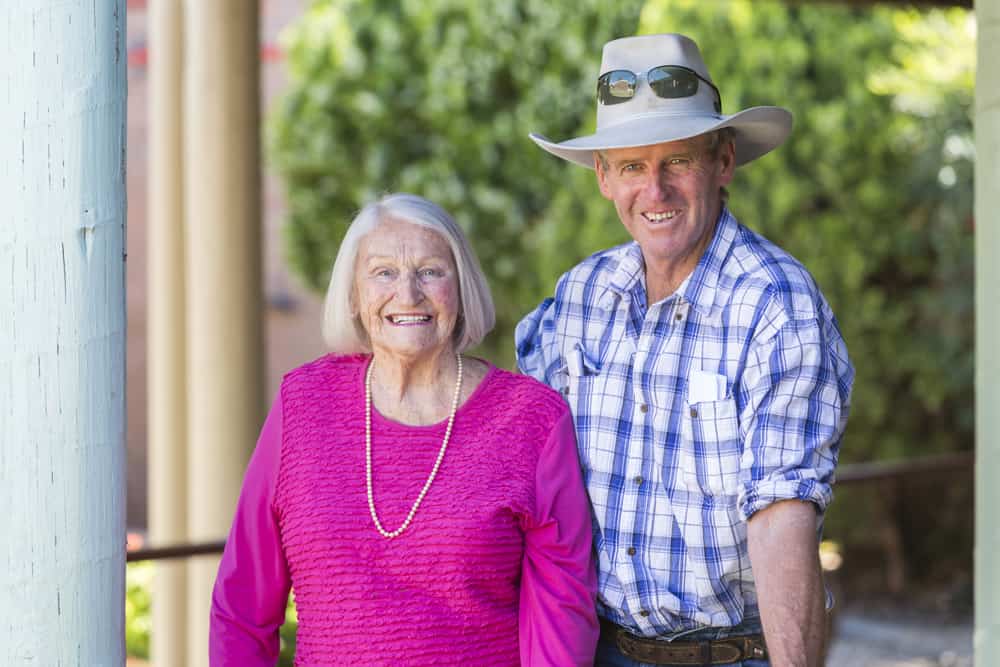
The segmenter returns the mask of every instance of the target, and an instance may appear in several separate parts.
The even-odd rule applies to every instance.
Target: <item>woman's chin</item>
[[[421,358],[434,356],[452,348],[450,341],[443,342],[436,337],[432,338],[425,333],[424,335],[411,335],[393,336],[390,340],[374,341],[373,344],[376,354],[401,358]]]

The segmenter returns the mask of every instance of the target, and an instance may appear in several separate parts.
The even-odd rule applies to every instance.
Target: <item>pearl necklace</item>
[[[457,375],[452,406],[442,444],[432,470],[427,480],[401,526],[393,531],[386,531],[377,515],[374,499],[372,479],[371,444],[371,422],[372,402],[371,381],[374,365],[373,361],[369,364],[365,378],[365,393],[366,481],[367,499],[371,517],[378,532],[384,537],[390,539],[397,537],[409,526],[417,510],[435,478],[444,456],[449,442],[455,417],[457,412],[461,391],[463,376],[462,358],[460,353],[456,353],[457,365]]]

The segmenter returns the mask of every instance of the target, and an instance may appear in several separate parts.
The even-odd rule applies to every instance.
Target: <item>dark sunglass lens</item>
[[[610,105],[622,103],[632,98],[635,92],[636,82],[636,77],[634,73],[624,70],[616,70],[603,74],[598,81],[598,97],[601,104]]]
[[[648,82],[651,88],[659,97],[669,99],[694,96],[698,89],[699,80],[693,72],[681,68],[666,66],[660,66],[649,71]]]

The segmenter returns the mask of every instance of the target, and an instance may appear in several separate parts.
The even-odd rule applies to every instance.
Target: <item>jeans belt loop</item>
[[[702,667],[712,667],[712,646],[711,642],[707,640],[699,642],[701,653]]]

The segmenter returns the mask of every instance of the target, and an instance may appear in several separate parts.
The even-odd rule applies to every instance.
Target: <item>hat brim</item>
[[[780,145],[790,133],[792,126],[792,113],[781,107],[763,106],[750,108],[730,116],[697,114],[677,114],[651,113],[633,117],[625,122],[598,130],[593,134],[557,143],[535,133],[528,135],[536,144],[551,154],[589,168],[594,169],[594,151],[644,146],[681,140],[730,126],[736,133],[736,167],[760,157]]]

